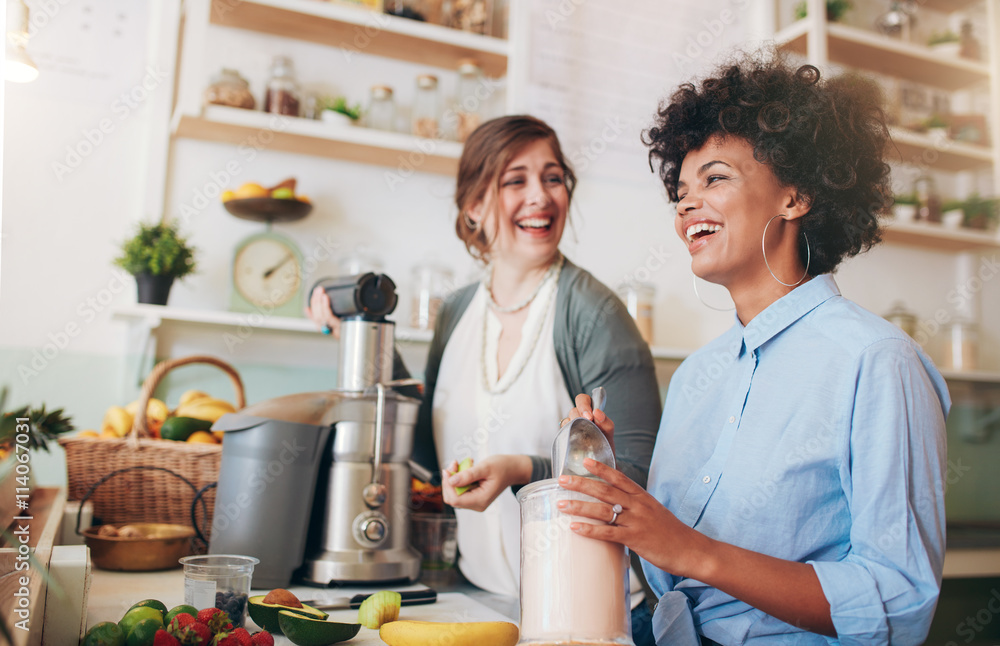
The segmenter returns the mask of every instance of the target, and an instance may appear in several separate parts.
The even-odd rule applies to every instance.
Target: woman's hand
[[[480,511],[485,510],[509,485],[526,484],[530,481],[532,468],[530,458],[525,455],[494,455],[486,458],[459,473],[457,461],[453,461],[443,472],[442,487],[444,502],[452,507]],[[473,486],[461,495],[456,493],[455,486]]]
[[[603,502],[560,501],[557,506],[563,513],[597,520],[598,524],[578,522],[571,523],[570,528],[579,535],[622,544],[626,546],[660,569],[681,576],[692,576],[711,540],[681,522],[653,496],[620,472],[590,458],[583,460],[586,469],[603,480],[570,476],[559,476],[559,484],[566,489],[586,494]],[[613,507],[616,503],[622,509],[615,518]]]
[[[330,301],[328,295],[322,287],[318,286],[312,291],[309,304],[304,309],[305,314],[320,330],[330,334],[339,339],[340,331],[340,320],[332,312]]]
[[[575,399],[575,406],[561,422],[560,427],[571,420],[579,417],[583,417],[594,422],[606,436],[613,453],[615,448],[614,439],[614,422],[602,411],[593,409],[592,400],[589,394],[578,394]]]

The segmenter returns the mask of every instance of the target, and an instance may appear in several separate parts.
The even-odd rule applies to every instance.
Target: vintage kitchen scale
[[[274,222],[293,222],[306,217],[313,210],[310,202],[293,198],[256,197],[231,199],[224,202],[224,206],[229,213],[242,219],[266,223],[265,231],[250,235],[237,243],[232,261],[230,310],[238,312],[260,312],[270,315],[301,317],[304,302],[303,285],[303,256],[297,244],[288,237],[271,230]],[[294,193],[294,180],[287,180],[278,187],[290,182]]]
[[[328,391],[296,394],[265,401],[220,418],[212,428],[225,433],[209,553],[251,555],[261,560],[254,570],[254,588],[284,587],[294,578],[313,585],[416,580],[420,571],[420,554],[409,545],[410,458],[419,401],[392,390],[394,386],[416,386],[416,380],[392,381],[394,323],[386,319],[398,303],[393,281],[384,274],[368,273],[319,281],[330,297],[332,311],[341,319],[337,388]]]

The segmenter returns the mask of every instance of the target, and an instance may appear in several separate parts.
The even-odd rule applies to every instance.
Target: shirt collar
[[[823,274],[812,279],[776,301],[751,320],[748,325],[743,326],[738,317],[734,313],[735,323],[731,349],[735,357],[739,356],[745,345],[746,352],[753,352],[803,316],[830,298],[841,294],[832,274]]]

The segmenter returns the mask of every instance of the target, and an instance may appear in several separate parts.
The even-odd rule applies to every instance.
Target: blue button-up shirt
[[[745,326],[739,324],[688,358],[676,372],[670,384],[650,470],[648,490],[686,524],[714,539],[783,559],[813,564],[830,608],[838,640],[804,632],[697,580],[674,576],[644,562],[647,578],[660,599],[653,621],[659,644],[685,643],[699,633],[723,644],[920,644],[926,636],[939,593],[945,545],[944,480],[946,464],[945,419],[951,403],[943,379],[921,348],[898,328],[842,297],[831,275],[816,277],[769,306]]]

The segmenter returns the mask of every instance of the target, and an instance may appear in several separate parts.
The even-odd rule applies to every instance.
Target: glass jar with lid
[[[270,78],[268,82],[265,97],[264,110],[267,112],[298,117],[300,112],[300,91],[295,76],[293,64],[290,58],[286,56],[276,56],[273,60]]]
[[[882,317],[890,322],[898,326],[912,338],[916,332],[917,318],[915,314],[908,310],[904,304],[900,301],[893,302],[892,308]]]
[[[395,131],[395,105],[392,88],[385,85],[376,85],[371,88],[369,104],[366,116],[366,125],[371,128],[387,131]]]
[[[643,339],[648,344],[653,345],[655,286],[647,283],[634,281],[622,285],[617,292],[625,305],[628,312],[634,320]]]
[[[458,69],[458,82],[456,96],[455,112],[457,119],[456,134],[458,141],[464,142],[467,138],[482,122],[483,102],[487,96],[481,96],[483,88],[482,75],[482,70],[477,60],[473,59],[460,59]]]
[[[439,131],[439,101],[438,80],[436,76],[427,74],[417,76],[416,83],[417,87],[412,108],[412,134],[422,137],[437,138]]]
[[[204,96],[205,104],[219,105],[247,109],[255,109],[255,99],[249,88],[249,83],[235,70],[224,67],[217,76],[213,77],[211,85],[207,88]]]
[[[968,320],[954,320],[945,329],[940,367],[947,370],[966,371],[975,371],[978,367],[978,352],[979,342],[977,326]]]
[[[434,328],[438,312],[445,299],[454,286],[453,274],[450,270],[431,262],[416,265],[413,272],[413,279],[410,324],[413,328],[425,330]]]

